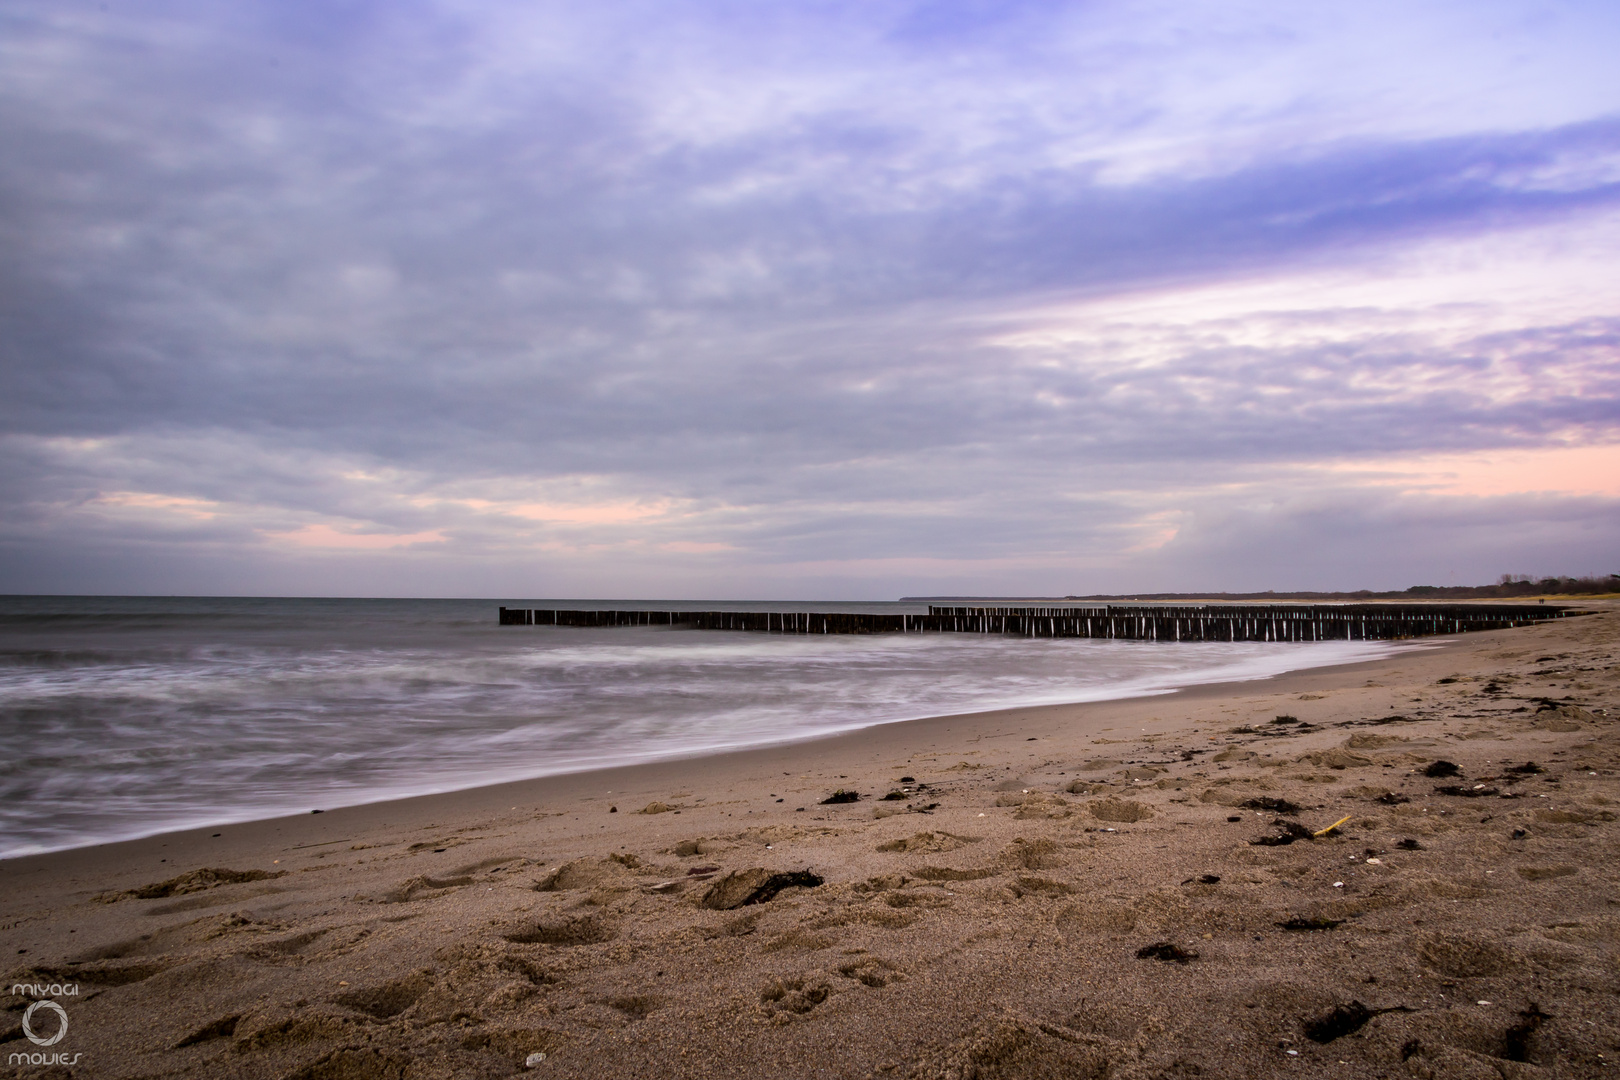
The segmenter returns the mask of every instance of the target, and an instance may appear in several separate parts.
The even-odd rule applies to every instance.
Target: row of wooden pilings
[[[679,626],[695,629],[804,634],[855,634],[953,632],[1056,638],[1094,638],[1158,641],[1261,641],[1384,640],[1521,626],[1571,614],[1567,608],[1539,605],[1348,604],[1344,605],[1182,605],[1067,607],[952,607],[931,605],[927,615],[881,613],[587,610],[500,608],[499,625],[588,627]]]

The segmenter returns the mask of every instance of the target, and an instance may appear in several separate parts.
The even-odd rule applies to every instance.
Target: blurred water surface
[[[182,828],[463,788],[487,783],[806,738],[887,722],[986,709],[1134,696],[1207,681],[1262,678],[1288,670],[1383,656],[1392,646],[1373,642],[1178,644],[957,635],[793,636],[651,628],[585,629],[496,626],[497,601],[470,600],[0,597],[0,856],[58,849]],[[751,603],[513,599],[507,606],[546,607],[924,612],[922,604]]]

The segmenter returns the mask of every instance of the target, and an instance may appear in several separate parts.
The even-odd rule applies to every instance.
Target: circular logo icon
[[[63,1039],[68,1029],[68,1017],[63,1007],[51,1000],[37,1000],[28,1007],[23,1016],[22,1023],[23,1032],[30,1041],[36,1045],[44,1047],[52,1046]],[[48,1037],[42,1037],[35,1034],[31,1022],[36,1012],[42,1009],[56,1014],[60,1022],[58,1029],[54,1034]]]

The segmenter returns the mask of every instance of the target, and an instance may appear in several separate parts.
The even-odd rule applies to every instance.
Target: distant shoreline
[[[1374,600],[1412,601],[1485,599],[1546,600],[1594,599],[1620,597],[1620,575],[1612,575],[1607,578],[1559,579],[1480,586],[1414,586],[1404,590],[1212,592],[1142,592],[1127,594],[1096,594],[1053,596],[969,596],[965,595],[907,596],[899,598],[899,603],[932,603],[955,602],[992,603],[1139,602],[1148,601],[1195,602],[1344,601],[1350,602]]]

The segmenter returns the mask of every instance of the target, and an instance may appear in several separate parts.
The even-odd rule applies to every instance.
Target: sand
[[[1425,643],[1385,660],[1128,701],[1010,711],[892,725],[806,744],[564,777],[151,838],[0,863],[0,935],[7,984],[56,985],[70,1030],[50,1048],[23,1038],[22,1015],[35,993],[11,993],[0,1026],[8,1074],[126,1077],[1249,1077],[1274,1076],[1512,1078],[1616,1075],[1620,1051],[1620,784],[1616,716],[1620,610],[1589,617]],[[59,1021],[41,1008],[30,1026],[48,1036]],[[823,805],[839,789],[860,799]]]

